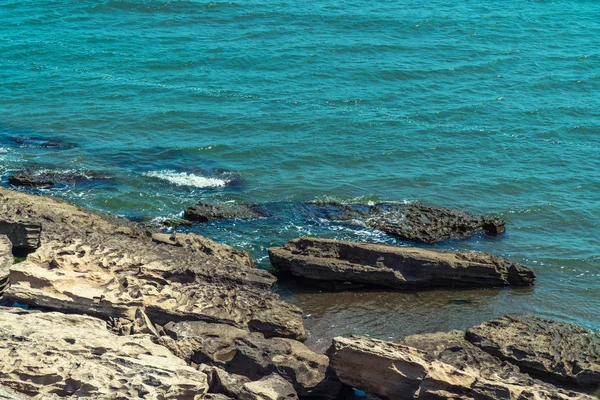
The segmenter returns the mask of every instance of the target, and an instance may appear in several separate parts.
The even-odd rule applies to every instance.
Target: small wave
[[[229,180],[207,177],[184,172],[179,172],[172,170],[162,170],[160,171],[151,171],[143,174],[144,176],[161,179],[179,186],[191,186],[200,188],[211,187],[225,187],[229,182]]]

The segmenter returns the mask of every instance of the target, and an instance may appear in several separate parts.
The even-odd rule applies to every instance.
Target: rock
[[[57,185],[73,185],[98,180],[104,180],[108,178],[95,171],[84,171],[80,172],[72,171],[58,171],[38,170],[28,169],[16,173],[8,177],[8,182],[14,186],[45,188],[51,188]]]
[[[184,218],[191,221],[202,222],[207,222],[211,220],[227,219],[231,219],[235,218],[240,219],[248,219],[257,218],[263,215],[259,206],[250,204],[236,204],[232,203],[222,204],[213,204],[198,202],[198,203],[187,208],[184,212]]]
[[[1,385],[0,386],[0,400],[21,400],[32,399],[32,397],[20,393],[8,388]]]
[[[34,187],[47,188],[52,188],[55,184],[53,181],[41,176],[35,176],[21,173],[9,176],[8,179],[9,184],[16,186]]]
[[[132,220],[137,221],[140,228],[154,231],[158,230],[171,229],[182,227],[190,227],[193,225],[192,222],[183,219],[175,218],[158,218],[145,217],[145,218],[136,219],[132,218]]]
[[[136,310],[141,309],[153,324],[164,325],[171,321],[200,320],[227,324],[243,329],[261,332],[266,336],[279,336],[303,340],[306,336],[303,325],[301,310],[281,300],[270,288],[276,279],[266,271],[255,268],[250,254],[193,234],[176,234],[169,236],[168,241],[155,242],[149,233],[138,229],[136,225],[125,219],[82,209],[60,200],[0,189],[0,213],[3,223],[12,225],[35,224],[41,226],[40,246],[23,262],[13,267],[10,274],[11,286],[5,293],[5,297],[18,302],[65,312],[86,314],[104,318],[125,318],[133,322]]]
[[[244,376],[231,374],[220,368],[206,365],[201,365],[199,370],[206,374],[208,378],[209,390],[210,393],[222,394],[232,398],[237,398],[240,394],[244,385],[250,381],[250,379]]]
[[[161,339],[161,343],[183,358],[195,363],[216,365],[233,374],[247,377],[251,380],[257,380],[269,374],[276,373],[287,379],[293,386],[299,395],[304,397],[335,398],[340,391],[341,385],[328,371],[329,359],[324,355],[316,354],[298,341],[282,338],[265,338],[261,335],[234,328],[228,325],[186,321],[165,326],[166,331],[177,343],[170,343],[165,339]]]
[[[14,264],[14,258],[12,252],[12,244],[8,238],[8,237],[4,235],[0,235],[0,298],[9,283],[8,276],[9,278],[9,268]]]
[[[14,256],[24,256],[36,250],[40,246],[41,226],[40,224],[34,224],[25,222],[21,223],[14,223],[3,220],[0,216],[0,235],[6,235],[12,243],[12,251]]]
[[[305,279],[309,282],[319,281],[336,282],[349,282],[353,284],[364,284],[401,289],[409,289],[440,286],[461,287],[501,286],[508,285],[523,286],[532,285],[535,279],[533,271],[529,268],[503,258],[484,253],[437,251],[426,249],[340,241],[316,238],[299,238],[288,242],[285,246],[270,248],[269,255],[272,265],[280,271]]]
[[[400,239],[430,243],[434,243],[454,239],[466,239],[479,232],[484,232],[490,235],[495,236],[505,232],[505,224],[503,220],[476,215],[454,209],[435,207],[417,203],[380,203],[372,206],[357,204],[319,203],[309,203],[314,213],[321,217],[336,220],[358,220],[370,227],[383,231]]]
[[[0,384],[23,394],[48,398],[54,395],[61,397],[118,398],[177,399],[202,399],[208,388],[206,375],[190,367],[163,347],[152,343],[148,335],[119,337],[106,330],[104,321],[88,316],[68,315],[54,312],[44,313],[2,308],[0,312]]]
[[[565,384],[583,388],[594,389],[600,387],[600,334],[585,329],[579,326],[539,318],[531,316],[508,315],[497,319],[483,323],[466,331],[466,337],[470,342],[491,354],[518,366],[521,370],[548,382],[555,384]]]
[[[538,399],[555,400],[578,399],[592,400],[591,396],[580,393],[566,391],[544,383],[540,383],[518,372],[516,368],[502,366],[500,361],[485,354],[481,360],[465,342],[460,340],[460,334],[452,334],[441,341],[434,337],[419,341],[426,351],[400,343],[394,343],[368,338],[357,337],[349,338],[334,337],[332,346],[328,351],[333,369],[344,384],[363,390],[385,399],[427,399],[496,400],[500,399],[513,400]]]
[[[298,399],[298,396],[289,382],[276,374],[272,374],[257,381],[246,383],[243,387],[238,399],[239,400],[294,400]]]
[[[8,139],[21,147],[36,148],[40,148],[63,149],[75,147],[75,145],[71,143],[66,143],[51,139],[41,137],[29,136],[12,136]]]

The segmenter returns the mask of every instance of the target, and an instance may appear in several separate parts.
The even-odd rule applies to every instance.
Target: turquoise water
[[[509,311],[528,312],[600,329],[600,55],[597,40],[600,35],[599,1],[375,1],[268,2],[139,1],[0,1],[0,170],[5,186],[8,174],[24,168],[80,172],[102,178],[42,191],[81,204],[135,218],[175,216],[196,200],[291,203],[310,200],[369,201],[419,201],[500,216],[508,221],[508,234],[494,240],[481,237],[443,244],[439,248],[488,251],[532,265],[539,276],[537,287],[524,291],[429,292],[422,294],[361,293],[338,295],[305,293],[282,284],[281,292],[312,315],[306,322],[316,341],[333,334],[354,332],[394,338],[419,331],[460,328]],[[191,228],[216,240],[251,250],[262,267],[268,267],[266,248],[305,234],[407,245],[367,228],[298,217],[291,208],[281,218],[215,223]]]

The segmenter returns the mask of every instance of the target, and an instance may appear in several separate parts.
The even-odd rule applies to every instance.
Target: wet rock
[[[171,228],[188,227],[193,226],[192,222],[183,219],[175,218],[166,218],[168,219],[146,217],[138,219],[132,218],[142,229],[154,230],[162,230]]]
[[[46,188],[50,188],[54,186],[54,181],[48,179],[48,178],[40,176],[35,176],[24,174],[16,174],[8,177],[8,181],[10,185],[16,186],[33,187]]]
[[[277,374],[273,374],[256,381],[246,383],[243,387],[238,398],[240,400],[297,400],[298,396],[289,382]]]
[[[72,185],[95,180],[103,180],[107,178],[96,172],[92,171],[77,172],[75,171],[50,171],[42,170],[38,171],[34,170],[24,170],[26,171],[21,171],[8,177],[8,181],[11,185],[16,186],[46,188],[51,188],[57,185]]]
[[[30,136],[12,136],[8,139],[21,147],[34,148],[62,149],[75,147],[75,145],[71,143],[62,142],[55,140],[42,137]]]
[[[230,219],[248,219],[257,218],[264,215],[259,206],[250,204],[237,204],[233,203],[219,204],[213,204],[198,202],[198,203],[187,208],[184,213],[184,218],[191,221],[202,222],[207,222],[211,220]]]
[[[406,340],[423,348],[423,350],[400,343],[392,343],[364,337],[334,338],[332,346],[327,353],[331,360],[331,366],[341,381],[347,385],[360,389],[385,399],[427,399],[496,400],[500,399],[513,400],[538,399],[557,400],[573,399],[592,400],[591,396],[581,393],[566,391],[545,383],[538,382],[523,374],[519,373],[517,368],[503,365],[501,361],[482,352],[477,353],[477,349],[460,339],[462,332]]]
[[[137,398],[141,396],[150,399],[201,399],[208,388],[206,375],[187,365],[163,347],[152,343],[149,336],[137,336],[119,337],[106,330],[104,321],[87,316],[69,315],[54,312],[44,313],[13,309],[0,308],[0,382],[11,389],[27,395],[51,398],[53,394],[62,397],[111,398]]]
[[[183,358],[195,363],[215,365],[224,369],[229,373],[244,376],[254,381],[273,373],[281,375],[291,383],[300,396],[326,398],[335,398],[340,391],[341,385],[330,373],[328,369],[329,360],[326,356],[317,354],[298,341],[282,338],[265,338],[260,334],[252,333],[223,324],[213,324],[196,321],[186,321],[165,326],[165,330],[176,342],[170,344],[168,339],[161,338],[161,342]]]
[[[508,315],[497,319],[483,323],[468,330],[466,334],[466,338],[484,351],[518,366],[521,370],[548,382],[556,384],[566,384],[579,387],[594,389],[600,387],[600,334],[585,329],[580,326],[543,319],[531,316]]]
[[[301,310],[283,301],[270,290],[275,278],[266,271],[255,268],[250,254],[193,234],[175,234],[170,236],[169,243],[156,243],[148,233],[126,219],[82,209],[60,200],[0,189],[0,211],[6,223],[15,224],[37,224],[42,227],[39,248],[23,262],[13,267],[10,274],[11,285],[4,296],[16,302],[67,312],[87,314],[103,318],[123,318],[134,321],[136,310],[142,309],[153,324],[164,325],[171,321],[200,320],[227,324],[243,329],[262,332],[266,336],[278,336],[304,340],[305,336]]]
[[[357,204],[319,203],[312,203],[309,208],[319,216],[327,219],[343,221],[357,220],[372,228],[383,231],[400,239],[428,243],[433,243],[455,239],[466,239],[479,232],[484,232],[490,235],[495,236],[505,232],[505,224],[503,220],[476,215],[454,209],[435,207],[417,203],[404,204],[400,203],[380,203],[372,206]]]
[[[410,247],[402,247],[314,238],[299,238],[291,241],[282,247],[269,248],[269,255],[272,265],[280,271],[305,279],[309,282],[349,282],[353,284],[365,284],[400,289],[409,289],[440,286],[457,287],[503,286],[507,285],[524,286],[532,285],[535,279],[533,271],[529,268],[509,260],[484,253],[454,252],[446,252]]]

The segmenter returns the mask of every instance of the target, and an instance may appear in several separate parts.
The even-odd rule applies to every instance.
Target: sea
[[[121,215],[136,220],[179,218],[185,208],[197,202],[277,204],[281,212],[275,217],[210,222],[177,229],[194,232],[252,253],[259,268],[270,269],[267,249],[302,235],[406,246],[495,253],[533,267],[538,277],[535,287],[518,289],[434,290],[403,293],[375,289],[331,294],[282,279],[274,290],[304,310],[311,348],[324,350],[333,336],[357,334],[392,340],[411,334],[464,328],[507,313],[526,313],[600,329],[600,2],[593,0],[429,0],[213,1],[173,0],[0,0],[0,176],[4,187],[10,175],[23,170],[75,174],[79,178],[47,189],[29,191],[66,199],[76,204]],[[295,205],[315,201],[369,204],[380,202],[418,202],[499,217],[507,221],[507,234],[494,238],[481,236],[429,246],[401,241],[355,222],[334,222],[300,214]]]

